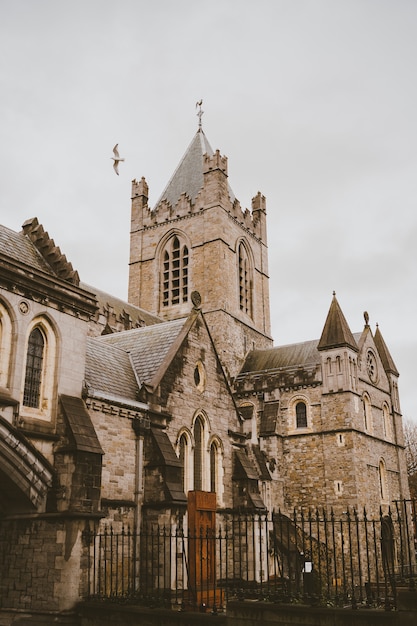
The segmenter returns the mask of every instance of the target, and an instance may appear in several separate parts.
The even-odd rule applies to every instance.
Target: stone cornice
[[[10,259],[11,258],[0,253],[0,287],[27,299],[44,304],[51,308],[88,320],[96,313],[97,305],[95,295],[77,286],[57,277],[52,278],[49,274],[29,268],[24,264]]]

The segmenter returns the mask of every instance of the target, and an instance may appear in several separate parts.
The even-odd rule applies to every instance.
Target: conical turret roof
[[[381,333],[378,326],[377,327],[374,337],[374,341],[381,359],[384,368],[386,372],[390,372],[399,377],[399,374],[392,357],[388,349]]]
[[[357,344],[336,298],[335,294],[333,294],[333,298],[322,333],[317,348],[319,351],[341,346],[346,346],[351,348],[357,352],[358,348]]]
[[[214,152],[206,136],[201,127],[199,127],[194,137],[162,194],[156,204],[155,208],[165,199],[173,208],[183,193],[194,203],[198,194],[203,186],[204,180],[203,171],[204,155],[214,156]],[[229,192],[232,202],[235,196],[229,186]]]

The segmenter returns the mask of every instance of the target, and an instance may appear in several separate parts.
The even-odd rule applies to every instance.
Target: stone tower
[[[232,377],[237,372],[247,352],[254,348],[267,348],[272,344],[270,332],[269,289],[265,197],[259,193],[252,199],[252,210],[243,211],[228,182],[227,158],[211,147],[200,125],[192,141],[154,208],[148,207],[148,186],[144,178],[132,182],[129,291],[129,302],[167,320],[185,317],[191,309],[191,293],[198,292],[201,298],[201,304],[224,366]]]

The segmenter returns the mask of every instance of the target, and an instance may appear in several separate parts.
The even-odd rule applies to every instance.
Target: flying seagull
[[[118,166],[119,162],[123,162],[125,160],[124,158],[120,158],[118,150],[118,144],[116,144],[113,149],[114,157],[110,157],[112,158],[114,162],[113,167],[117,175],[119,175],[118,168]]]

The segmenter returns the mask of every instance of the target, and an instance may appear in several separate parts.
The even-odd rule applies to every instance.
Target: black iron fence
[[[222,611],[230,599],[254,599],[278,602],[307,602],[336,606],[396,608],[397,589],[399,585],[412,587],[417,576],[416,539],[417,501],[397,501],[388,512],[369,519],[365,510],[360,515],[355,509],[336,517],[332,511],[293,512],[290,517],[280,512],[271,515],[218,515],[215,528],[190,529],[179,523],[169,526],[145,525],[139,533],[126,528],[119,532],[110,527],[97,534],[87,530],[84,537],[88,550],[88,593],[90,597],[105,598],[123,602],[140,602],[155,606],[169,606],[173,608]]]

